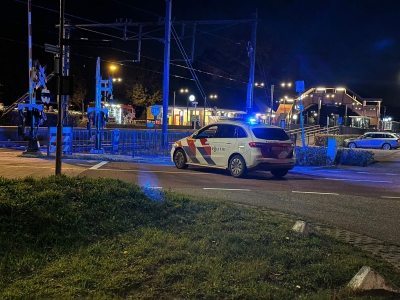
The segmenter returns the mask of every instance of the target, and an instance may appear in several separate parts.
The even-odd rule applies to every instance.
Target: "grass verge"
[[[63,175],[37,179],[0,179],[0,299],[361,299],[397,299],[397,295],[384,292],[373,292],[356,293],[346,289],[346,285],[362,266],[368,265],[396,285],[400,282],[400,271],[387,263],[356,248],[324,236],[303,236],[291,230],[295,220],[290,218],[226,202],[201,199],[143,188],[116,180],[101,178],[68,177]]]

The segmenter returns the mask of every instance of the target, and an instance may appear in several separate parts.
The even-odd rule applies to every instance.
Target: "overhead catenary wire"
[[[192,66],[190,60],[185,51],[181,42],[178,37],[176,32],[174,26],[171,26],[171,31],[176,40],[178,46],[184,59],[186,62],[197,86],[203,98],[206,106],[211,107],[209,103],[205,93]]]
[[[194,79],[186,78],[183,76],[171,74],[173,76],[177,78],[182,78],[194,81],[198,80],[196,72],[206,74],[212,76],[217,77],[231,81],[239,82],[239,83],[244,85],[246,84],[245,80],[241,81],[233,78],[233,76],[229,76],[229,72],[230,71],[224,70],[219,65],[219,69],[227,74],[228,76],[225,76],[211,72],[204,71],[200,69],[194,69],[191,64],[189,59],[186,54],[185,61],[189,63],[190,67],[172,63],[175,67],[189,69]],[[225,40],[234,42],[232,39],[225,38],[220,35],[214,34],[212,33],[216,31],[233,25],[225,26],[221,28],[214,29],[207,31],[203,30],[199,30],[199,35],[209,35],[220,38],[224,38]],[[83,18],[76,15],[66,13],[65,15],[74,19],[87,21],[96,24],[102,24],[102,23],[91,20],[87,18]],[[117,40],[121,40],[121,37],[109,34],[96,31],[92,31],[87,28],[83,30],[97,34],[101,34],[112,38]],[[113,2],[126,5],[131,8],[140,10],[149,14],[155,16],[160,20],[164,19],[157,14],[156,14],[136,8],[130,5],[128,5],[119,1],[115,1]],[[58,11],[54,9],[38,5],[34,5],[35,7],[56,13],[58,13]],[[208,105],[210,105],[206,98],[203,88],[202,88],[200,84],[199,90],[202,95],[206,100]],[[179,41],[179,38],[174,28],[174,37],[176,41]],[[219,86],[227,88],[233,88],[226,86],[213,84],[211,83],[206,83],[212,85]],[[177,44],[181,44],[181,49],[177,49],[180,51],[184,50],[182,44],[177,42]],[[26,1],[17,0],[15,2],[26,3]],[[122,30],[121,28],[115,27],[108,27],[115,29]],[[151,32],[161,31],[160,28]],[[136,33],[132,32],[134,35],[129,38],[134,38]],[[43,46],[37,45],[33,46],[43,48]],[[79,55],[76,53],[72,52],[71,55]],[[157,73],[162,74],[162,72],[154,71]],[[207,66],[213,67],[211,64]],[[199,81],[195,84],[199,85]],[[205,64],[204,61],[200,63]],[[84,28],[78,28],[82,30]],[[151,58],[148,55],[147,58]]]

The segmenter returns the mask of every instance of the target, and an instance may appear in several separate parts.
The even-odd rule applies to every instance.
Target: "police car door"
[[[236,146],[236,125],[228,124],[218,124],[218,128],[215,136],[212,140],[211,151],[211,157],[217,166],[227,166],[229,157],[234,150]]]
[[[217,131],[217,125],[209,125],[198,131],[194,136],[194,140],[191,141],[189,145],[189,151],[187,151],[190,161],[197,164],[208,165],[214,166],[215,164],[211,157],[211,149],[212,141]]]

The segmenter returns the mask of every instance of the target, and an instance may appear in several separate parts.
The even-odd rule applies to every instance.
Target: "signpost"
[[[157,121],[157,116],[160,114],[161,110],[160,106],[156,105],[153,105],[151,108],[151,112],[154,117],[154,128],[156,133],[157,123],[156,125]]]
[[[53,53],[54,54],[58,54],[60,53],[60,49],[58,45],[53,45],[44,43],[46,44],[44,44],[45,52]]]
[[[300,118],[301,133],[302,141],[302,145],[304,151],[305,149],[305,135],[304,128],[303,111],[302,92],[304,92],[305,88],[304,87],[304,81],[296,81],[296,92],[300,93],[299,94],[299,100]]]

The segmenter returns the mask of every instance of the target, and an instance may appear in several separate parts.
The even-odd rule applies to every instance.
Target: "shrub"
[[[370,165],[375,162],[374,161],[374,153],[371,151],[347,149],[342,148],[338,149],[335,161],[336,162],[343,165],[360,166],[366,166]]]
[[[302,147],[299,146],[295,148],[295,154],[296,160],[295,164],[298,166],[326,166],[334,164],[332,163],[344,165],[359,166],[366,166],[371,165],[374,161],[374,153],[370,151],[362,150],[356,150],[350,149],[338,148],[334,162],[327,155],[327,147],[306,147],[304,151]]]
[[[295,147],[295,154],[296,160],[295,164],[299,166],[324,166],[329,165],[333,162],[331,160],[327,155],[327,148],[325,147],[305,147],[303,150],[303,147]]]

